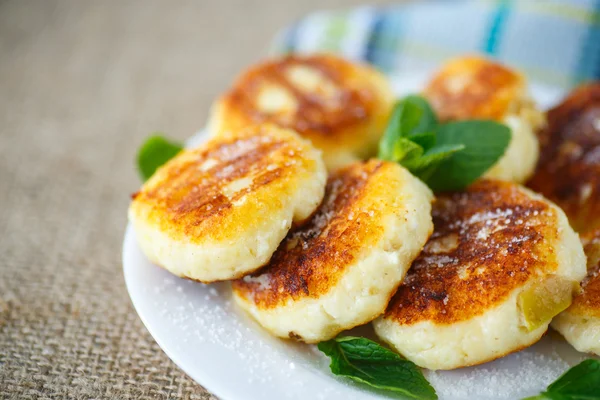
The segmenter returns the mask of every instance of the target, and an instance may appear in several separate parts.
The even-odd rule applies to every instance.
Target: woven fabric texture
[[[351,6],[359,1],[243,1],[113,1],[0,0],[0,399],[215,399],[176,367],[159,348],[136,315],[125,288],[121,262],[121,248],[130,193],[136,190],[140,182],[132,165],[135,151],[145,136],[158,129],[181,141],[203,126],[211,102],[243,67],[263,57],[275,32],[302,15],[319,7]]]

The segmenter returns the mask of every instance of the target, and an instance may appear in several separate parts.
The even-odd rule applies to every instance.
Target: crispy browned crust
[[[368,126],[377,115],[383,125],[387,119],[380,117],[388,115],[391,104],[385,104],[381,97],[380,88],[374,84],[370,77],[377,73],[377,79],[381,79],[377,72],[368,67],[356,65],[338,57],[322,54],[307,56],[291,55],[257,65],[239,77],[230,90],[220,98],[221,107],[228,111],[223,115],[225,130],[234,130],[249,123],[270,122],[286,128],[290,128],[313,140],[317,146],[353,143],[358,140],[355,129]],[[306,91],[292,83],[287,74],[290,68],[296,66],[308,67],[324,76],[335,88],[336,92],[333,99],[318,91]],[[258,94],[265,85],[273,85],[284,89],[294,98],[298,105],[295,111],[288,110],[277,113],[266,113],[260,110],[257,105]],[[356,77],[360,73],[365,75],[361,81]]]
[[[378,211],[371,214],[356,208],[363,197],[372,195],[373,189],[372,181],[382,179],[377,176],[392,166],[383,161],[373,160],[365,163],[356,163],[340,170],[329,178],[323,203],[318,210],[306,224],[290,232],[283,241],[267,266],[258,272],[262,279],[268,280],[268,284],[259,283],[250,279],[244,279],[233,282],[233,288],[239,295],[247,300],[251,299],[260,308],[267,309],[283,304],[289,299],[297,300],[307,297],[317,298],[329,291],[336,284],[363,249],[367,249],[381,238],[383,232]]]
[[[552,244],[557,241],[556,214],[545,202],[535,200],[521,190],[518,185],[506,182],[485,180],[475,184],[464,192],[451,193],[440,196],[433,208],[434,232],[420,256],[416,259],[385,313],[385,318],[394,320],[401,324],[409,325],[427,320],[439,324],[449,324],[466,320],[482,314],[507,298],[515,288],[520,287],[536,275],[538,269],[549,272],[557,267]]]
[[[600,82],[594,82],[577,88],[560,104],[547,113],[548,126],[539,133],[541,156],[534,176],[528,184],[531,188],[541,193],[558,204],[566,213],[575,231],[584,232],[600,227]]]
[[[232,236],[230,232],[252,227],[254,215],[242,215],[235,203],[246,195],[251,208],[259,209],[262,203],[277,201],[278,195],[285,195],[283,182],[291,177],[295,170],[287,166],[305,164],[313,161],[303,158],[306,143],[300,141],[297,136],[268,126],[250,128],[239,135],[216,139],[197,149],[183,151],[161,168],[154,175],[135,196],[131,206],[132,210],[147,223],[167,233],[174,239],[184,239],[196,243],[207,238],[218,240]],[[230,193],[226,191],[228,184],[249,177],[249,184],[240,190],[234,190]],[[268,192],[261,189],[267,186],[271,187]]]
[[[483,119],[501,120],[513,102],[519,100],[524,91],[524,81],[521,75],[500,64],[481,57],[471,56],[453,60],[444,65],[428,84],[424,93],[442,120]]]
[[[581,283],[582,292],[574,298],[573,303],[567,312],[587,316],[592,316],[600,318],[600,229],[585,235],[582,239],[584,246],[584,250],[587,257],[587,267],[588,273],[586,277]]]

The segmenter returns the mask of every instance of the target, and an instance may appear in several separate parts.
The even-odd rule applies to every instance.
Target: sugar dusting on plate
[[[532,347],[499,359],[495,361],[477,366],[451,371],[424,371],[426,377],[436,389],[441,399],[515,399],[538,394],[573,365],[586,358],[584,354],[577,353],[556,335],[552,334],[545,336],[542,340]]]
[[[237,310],[231,298],[231,289],[228,283],[208,285],[184,280],[171,276],[166,276],[161,283],[153,287],[151,292],[157,296],[154,305],[158,313],[176,330],[180,340],[180,347],[183,349],[194,343],[208,343],[237,354],[244,364],[244,369],[247,374],[245,378],[248,383],[270,383],[273,378],[267,371],[277,368],[288,381],[293,393],[304,385],[304,381],[293,379],[297,368],[304,366],[314,367],[312,360],[312,348],[308,351],[309,357],[302,357],[299,352],[300,348],[315,347],[302,344],[288,343],[269,336],[251,319]],[[281,352],[287,353],[285,365],[282,365]],[[176,301],[171,296],[177,296]]]
[[[328,370],[329,360],[317,350],[315,346],[281,340],[270,336],[252,320],[235,307],[231,297],[229,284],[206,285],[183,280],[166,275],[161,283],[148,289],[155,297],[155,309],[177,330],[183,349],[191,343],[210,343],[236,353],[244,363],[248,383],[269,383],[274,378],[265,372],[277,368],[294,388],[290,393],[303,389],[303,380],[294,379],[298,368],[308,368],[321,375],[330,375],[332,387],[320,397],[324,399],[336,392],[336,384],[352,385],[362,392],[366,389],[344,379],[331,375]],[[435,388],[441,400],[468,399],[513,399],[537,394],[571,366],[586,358],[586,355],[576,352],[555,333],[547,334],[537,345],[487,364],[451,371],[424,371],[425,376]],[[371,328],[367,325],[346,333],[370,337]],[[164,299],[174,296],[178,297],[175,303]]]

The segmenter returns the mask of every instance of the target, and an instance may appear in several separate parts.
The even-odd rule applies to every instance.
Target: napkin
[[[539,82],[566,89],[587,80],[600,79],[600,0],[577,0],[573,1],[540,1],[444,2],[417,3],[380,8],[363,7],[341,12],[317,12],[304,17],[279,33],[272,47],[273,54],[289,53],[334,52],[351,59],[369,62],[387,74],[393,74],[431,68],[454,56],[477,53],[488,55],[512,66]]]

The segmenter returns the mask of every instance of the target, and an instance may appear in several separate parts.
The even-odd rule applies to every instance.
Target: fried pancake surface
[[[150,260],[179,276],[206,282],[236,278],[255,270],[267,262],[294,222],[299,222],[309,217],[322,200],[326,179],[326,171],[319,152],[308,142],[291,131],[267,125],[252,127],[236,135],[214,139],[196,149],[183,151],[158,170],[134,197],[129,210],[129,216],[142,249]]]
[[[582,240],[584,244],[584,250],[588,260],[587,269],[588,267],[588,274],[581,284],[582,292],[574,298],[573,303],[568,311],[572,313],[594,316],[600,319],[600,229],[599,229],[584,236]]]
[[[317,147],[323,150],[325,162],[330,171],[361,158],[366,158],[375,154],[378,142],[384,131],[394,100],[390,87],[383,75],[370,67],[353,63],[337,57],[323,54],[306,56],[294,55],[261,63],[249,69],[238,78],[231,89],[220,98],[214,106],[208,130],[214,135],[235,131],[249,124],[267,121],[296,131],[310,140]]]
[[[521,97],[525,90],[525,82],[521,75],[500,64],[481,57],[469,56],[452,60],[445,64],[429,83],[425,90],[425,94],[432,104],[441,120],[483,119],[502,120],[510,109],[516,99]]]
[[[491,360],[531,344],[538,340],[546,330],[551,317],[534,329],[528,329],[520,308],[518,295],[524,290],[542,284],[549,279],[553,282],[556,276],[567,279],[569,286],[583,277],[585,264],[582,248],[561,210],[544,199],[512,183],[484,179],[463,192],[445,194],[439,197],[433,208],[434,232],[419,257],[415,260],[404,281],[390,302],[385,315],[374,322],[376,333],[406,357],[417,364],[432,369],[450,369],[472,365]]]
[[[571,306],[552,321],[552,327],[561,333],[578,351],[594,353],[600,356],[600,229],[585,235],[582,239],[587,260],[587,275],[581,284],[582,291],[574,298]]]
[[[600,226],[600,82],[594,82],[577,88],[560,104],[547,113],[548,126],[539,133],[541,148],[541,156],[535,174],[527,185],[556,202],[566,213],[573,227],[580,232],[592,231]]]
[[[538,144],[535,132],[543,123],[543,114],[538,111],[533,103],[527,95],[525,81],[522,75],[501,64],[481,57],[468,56],[449,61],[437,73],[426,87],[424,94],[431,103],[439,118],[444,121],[450,121],[470,119],[487,119],[504,123],[511,129],[512,135],[511,141],[503,157],[486,173],[486,177],[518,182],[525,182],[533,172],[538,158]]]
[[[234,295],[239,304],[267,329],[276,335],[311,342],[327,340],[343,330],[368,322],[383,312],[387,303],[430,234],[432,229],[430,212],[432,195],[427,187],[403,168],[394,163],[373,160],[368,162],[353,164],[340,170],[329,179],[323,203],[309,222],[290,232],[265,268],[255,275],[233,282]]]

